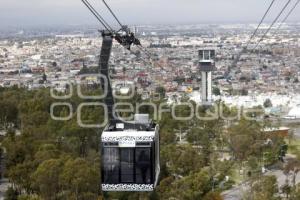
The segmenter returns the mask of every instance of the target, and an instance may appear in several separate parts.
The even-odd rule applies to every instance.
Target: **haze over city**
[[[174,24],[197,23],[204,23],[243,22],[250,22],[257,23],[271,1],[265,0],[175,0],[110,0],[108,2],[125,24]],[[85,25],[96,24],[95,20],[82,4],[81,0],[63,0],[59,1],[47,0],[28,0],[24,1],[14,0],[0,0],[0,26],[17,26],[24,27],[28,26],[67,25]],[[91,2],[102,13],[108,22],[112,20],[103,6],[101,0],[92,0]],[[276,3],[269,16],[278,13],[286,1],[283,0]],[[300,12],[295,12],[289,17],[289,21],[298,21],[300,16]],[[266,21],[270,21],[271,17],[267,17]]]

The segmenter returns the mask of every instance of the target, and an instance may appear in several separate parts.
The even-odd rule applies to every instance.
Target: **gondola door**
[[[121,183],[134,183],[135,181],[135,154],[134,148],[120,148],[120,159],[121,163],[120,168],[120,179]]]

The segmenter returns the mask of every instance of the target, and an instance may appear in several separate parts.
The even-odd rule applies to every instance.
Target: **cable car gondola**
[[[130,30],[127,26],[122,25],[106,2],[103,0],[105,5],[117,21],[122,28],[118,31],[114,31],[111,27],[87,0],[81,0],[85,5],[105,28],[101,33],[103,38],[100,56],[99,65],[101,75],[105,77],[107,81],[105,86],[105,80],[101,80],[101,86],[103,91],[107,90],[107,94],[104,100],[107,107],[109,121],[101,136],[102,163],[101,167],[102,181],[102,191],[153,191],[157,184],[160,172],[159,157],[159,126],[150,120],[148,114],[136,114],[134,120],[130,122],[125,122],[117,117],[113,110],[114,102],[113,94],[109,74],[109,69],[108,64],[114,39],[125,48],[130,51],[132,44],[141,47],[141,43]]]
[[[148,115],[136,114],[134,121],[125,123],[121,122],[111,122],[105,129],[101,136],[102,150],[102,191],[153,191],[157,183],[160,170],[159,161],[159,126],[150,121]]]

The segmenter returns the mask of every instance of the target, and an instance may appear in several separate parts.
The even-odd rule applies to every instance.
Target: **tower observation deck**
[[[214,71],[216,70],[215,63],[215,50],[209,49],[203,49],[199,50],[199,69],[201,73],[201,78],[202,82],[201,87],[201,100],[203,105],[212,105],[213,101],[212,96],[212,71]]]

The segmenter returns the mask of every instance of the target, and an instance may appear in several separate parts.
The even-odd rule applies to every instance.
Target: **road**
[[[243,183],[243,184],[238,185],[229,190],[222,193],[224,200],[241,200],[243,196],[244,193],[249,190],[249,186],[247,183]],[[272,170],[268,172],[264,175],[275,175],[277,178],[279,188],[284,185],[286,180],[286,176],[283,174],[281,170]],[[298,127],[291,128],[295,131],[294,132],[296,138],[300,138],[300,126]],[[296,178],[296,182],[299,183],[300,183],[300,176],[299,174]],[[283,124],[288,126],[289,123],[291,123],[291,121],[284,121],[284,123]],[[299,121],[300,124],[300,120],[297,121],[293,121],[294,123]],[[290,175],[289,180],[291,180],[291,176]]]
[[[4,200],[4,195],[9,186],[10,185],[6,179],[1,179],[0,182],[0,200]]]
[[[242,200],[242,198],[245,192],[249,191],[249,185],[246,181],[245,183],[238,185],[229,190],[226,191],[222,193],[224,200]],[[273,170],[266,173],[265,172],[265,176],[271,176],[273,175],[277,177],[278,185],[279,189],[280,188],[285,184],[286,178],[286,177],[281,170]],[[296,178],[296,184],[299,183],[300,183],[300,176],[299,174]],[[289,176],[289,180],[291,181],[292,180],[292,176]]]
[[[245,183],[238,185],[229,190],[226,191],[222,193],[223,199],[226,200],[241,200],[243,197],[244,193],[248,191],[249,189],[249,184]]]

